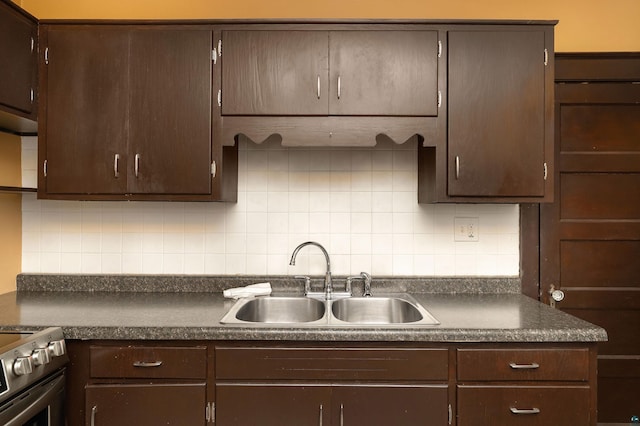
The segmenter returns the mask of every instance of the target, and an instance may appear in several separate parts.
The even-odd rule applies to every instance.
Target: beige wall
[[[440,2],[420,0],[326,0],[314,2],[295,0],[157,0],[106,1],[102,0],[16,0],[22,2],[23,7],[40,19],[83,19],[87,18],[102,19],[191,19],[234,18],[402,18],[447,19],[527,19],[560,20],[556,30],[556,51],[640,51],[640,0],[548,0],[526,1],[500,0],[449,0]]]
[[[10,291],[15,290],[15,278],[21,269],[22,236],[21,231],[21,196],[17,194],[0,194],[0,294]],[[0,132],[0,185],[7,186],[21,186],[21,149],[19,137]]]

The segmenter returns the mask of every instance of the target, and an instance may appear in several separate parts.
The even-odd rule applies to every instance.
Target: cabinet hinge
[[[44,177],[47,177],[48,167],[48,160],[45,159],[43,163],[43,173]]]
[[[218,56],[222,57],[222,41],[221,38],[218,42]]]
[[[543,164],[543,176],[544,180],[547,180],[548,172],[547,164],[545,161]]]
[[[209,402],[211,403],[207,403],[205,410],[205,415],[206,423],[215,423],[215,402]]]
[[[211,58],[215,66],[217,63],[217,50],[215,47],[213,50],[212,48]]]
[[[44,57],[45,65],[48,65],[49,63],[49,49],[47,46],[44,51]]]
[[[452,407],[450,403],[448,406],[448,424],[451,425],[452,423],[452,416],[453,418]]]
[[[215,178],[217,170],[216,162],[214,160],[211,164],[211,174],[213,178]]]
[[[549,55],[548,49],[545,48],[544,51],[544,65],[546,66],[548,65]]]
[[[440,58],[442,54],[442,41],[440,40],[438,40],[438,51],[437,55],[439,59]]]
[[[221,89],[218,90],[217,98],[218,106],[221,107]]]

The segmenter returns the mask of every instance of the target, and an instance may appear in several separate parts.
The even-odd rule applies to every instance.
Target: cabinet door
[[[315,426],[329,423],[330,398],[331,388],[325,385],[287,384],[276,385],[268,384],[218,384],[216,386],[216,423],[222,425],[248,425],[275,426],[288,425],[305,426],[303,425]]]
[[[188,384],[111,384],[86,385],[86,415],[85,424],[99,426],[103,425],[108,426],[116,425],[129,426],[186,425],[204,425],[206,421],[206,383]]]
[[[126,155],[129,115],[128,104],[129,88],[128,70],[129,34],[119,29],[111,27],[49,27],[47,34],[48,62],[44,67],[44,78],[47,89],[45,116],[39,122],[39,133],[46,147],[45,157],[39,160],[40,167],[47,160],[47,177],[38,185],[51,194],[103,194],[124,193],[126,188]]]
[[[449,424],[448,417],[448,388],[446,384],[440,385],[349,385],[332,387],[332,425],[364,425],[373,426],[400,425],[445,426]]]
[[[128,191],[134,193],[185,194],[209,194],[211,190],[211,85],[211,50],[212,38],[211,31],[140,29],[131,31],[130,76]]]
[[[438,40],[436,31],[332,31],[330,35],[330,115],[437,116],[437,66]]]
[[[452,196],[538,196],[544,196],[545,86],[545,66],[544,61],[545,31],[479,31],[451,31],[448,36],[448,193]]]
[[[223,31],[222,36],[223,47],[222,64],[222,115],[327,115],[328,109],[328,73],[328,33],[324,31],[277,31]]]
[[[8,4],[0,1],[0,105],[17,110],[28,115],[34,111],[34,106],[36,86],[36,70],[37,24],[19,13]]]

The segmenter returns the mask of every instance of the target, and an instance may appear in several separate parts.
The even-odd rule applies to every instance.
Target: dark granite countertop
[[[374,290],[409,292],[442,324],[417,328],[397,326],[391,327],[284,327],[273,326],[252,327],[220,324],[220,320],[235,302],[222,296],[221,289],[265,281],[264,277],[170,277],[22,275],[18,277],[18,291],[0,295],[0,330],[17,329],[35,329],[61,325],[67,339],[206,340],[283,340],[306,341],[382,341],[447,342],[593,342],[606,340],[606,332],[601,328],[549,307],[519,293],[519,280],[511,278],[495,279],[476,278],[462,279],[421,278],[401,279],[374,279]],[[300,284],[288,277],[267,277],[276,291],[283,292],[300,291]]]

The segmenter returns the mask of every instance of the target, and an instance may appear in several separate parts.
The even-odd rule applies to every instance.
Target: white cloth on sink
[[[270,295],[272,291],[271,286],[269,282],[263,283],[258,283],[250,285],[243,287],[238,287],[224,290],[223,293],[224,297],[236,299],[250,297],[266,295]]]

